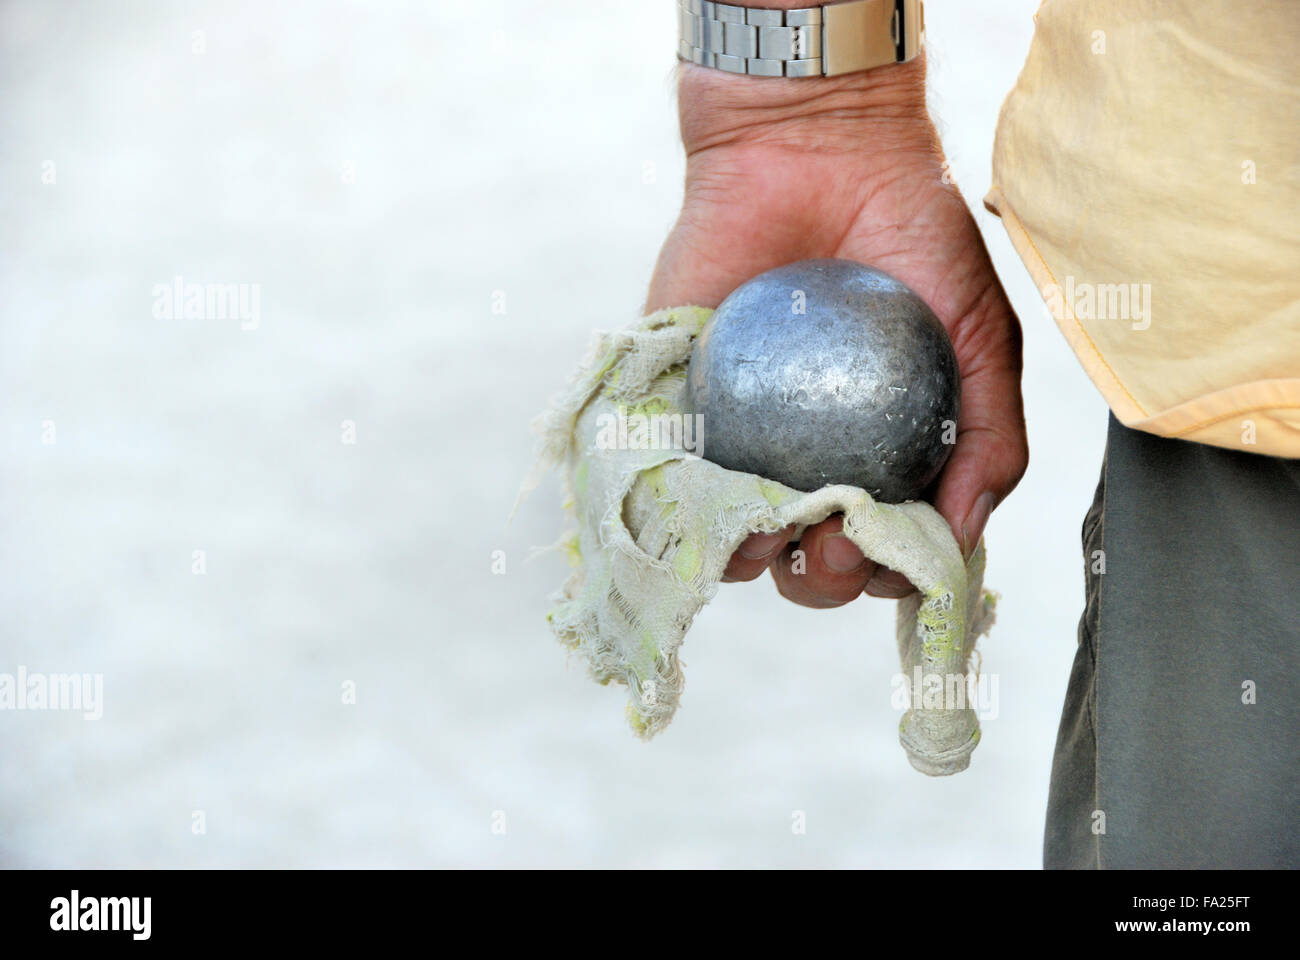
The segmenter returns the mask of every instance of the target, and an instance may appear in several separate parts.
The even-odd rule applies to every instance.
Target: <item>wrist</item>
[[[925,99],[925,54],[908,62],[888,65],[861,72],[830,77],[788,78],[751,77],[685,63],[680,65],[678,92],[681,133],[688,157],[719,146],[776,141],[786,146],[806,146],[810,149],[860,149],[887,131],[893,136],[929,138],[931,129]],[[779,0],[767,4],[779,7]]]

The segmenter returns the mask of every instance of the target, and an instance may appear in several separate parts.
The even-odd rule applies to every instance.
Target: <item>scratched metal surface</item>
[[[770,270],[737,288],[719,307],[693,349],[683,403],[704,421],[703,456],[729,469],[758,474],[810,493],[831,483],[857,486],[888,503],[920,498],[951,453],[961,394],[956,359],[943,325],[919,296],[890,275],[847,260],[814,260]]]

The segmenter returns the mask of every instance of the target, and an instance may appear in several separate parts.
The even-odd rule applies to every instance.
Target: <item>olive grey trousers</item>
[[[1300,866],[1300,508],[1300,462],[1162,438],[1125,428],[1112,415],[1098,492],[1082,526],[1087,598],[1053,761],[1044,846],[1046,868],[1292,868]]]

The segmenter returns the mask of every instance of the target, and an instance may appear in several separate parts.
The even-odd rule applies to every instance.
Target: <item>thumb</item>
[[[1028,452],[1017,371],[1008,376],[972,375],[963,381],[963,405],[955,447],[939,478],[933,504],[948,522],[965,558],[969,558],[979,541],[992,511],[1016,486],[1027,468]]]

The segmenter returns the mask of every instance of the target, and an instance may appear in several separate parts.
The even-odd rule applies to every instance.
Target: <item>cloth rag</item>
[[[976,714],[966,694],[975,642],[992,625],[997,595],[983,589],[984,551],[982,540],[966,562],[945,520],[927,503],[880,504],[862,489],[841,484],[803,493],[759,476],[728,470],[695,455],[689,448],[701,449],[702,431],[681,406],[687,364],[694,341],[714,311],[700,306],[655,311],[627,329],[597,333],[569,388],[536,423],[542,438],[537,464],[524,486],[525,494],[548,468],[566,467],[566,507],[576,524],[560,541],[574,568],[547,617],[560,643],[583,658],[598,683],[621,682],[629,687],[627,717],[636,734],[648,739],[668,726],[677,708],[685,681],[677,654],[694,617],[715,594],[731,553],[751,534],[796,527],[796,534],[838,512],[844,515],[843,532],[866,556],[906,576],[919,591],[898,602],[896,629],[898,652],[911,703],[900,721],[900,741],[913,768],[935,777],[965,770],[981,733]]]

